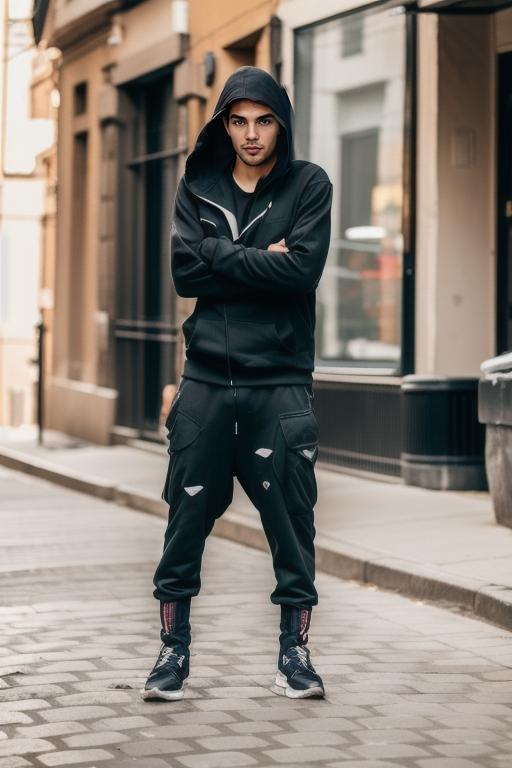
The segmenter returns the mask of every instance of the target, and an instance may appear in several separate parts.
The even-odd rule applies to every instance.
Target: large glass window
[[[351,14],[295,32],[295,73],[296,147],[298,157],[318,163],[327,171],[334,187],[331,246],[325,271],[317,293],[317,366],[341,367],[356,366],[399,370],[401,361],[402,213],[406,34],[405,14],[395,11],[365,11]]]

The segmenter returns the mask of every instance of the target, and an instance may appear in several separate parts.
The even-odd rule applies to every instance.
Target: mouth
[[[261,147],[249,146],[244,146],[246,147],[242,147],[247,153],[251,155],[255,155],[259,153],[262,149]]]

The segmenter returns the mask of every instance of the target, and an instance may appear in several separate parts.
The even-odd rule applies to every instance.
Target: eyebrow
[[[270,117],[275,118],[274,114],[270,112],[260,115],[258,115],[256,119],[260,119]],[[237,113],[232,113],[229,117],[229,119],[235,118],[240,119],[246,119],[244,116],[236,114]]]

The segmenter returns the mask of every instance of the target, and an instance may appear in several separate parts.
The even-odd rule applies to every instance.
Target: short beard
[[[236,152],[237,157],[246,165],[249,167],[257,167],[261,165],[265,164],[269,162],[277,157],[277,150],[273,150],[275,151],[266,157],[255,162],[250,163],[246,160],[242,154]]]

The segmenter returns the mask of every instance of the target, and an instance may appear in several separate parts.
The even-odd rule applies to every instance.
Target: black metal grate
[[[316,382],[315,387],[315,411],[320,425],[320,443],[319,460],[332,465],[400,477],[401,473],[400,457],[401,451],[401,390],[399,384],[390,385],[376,384]]]

